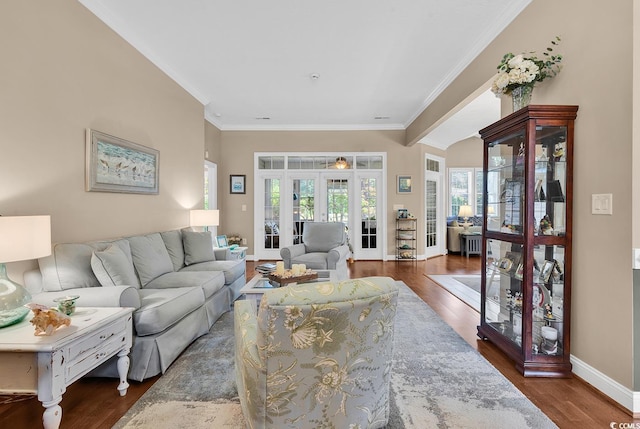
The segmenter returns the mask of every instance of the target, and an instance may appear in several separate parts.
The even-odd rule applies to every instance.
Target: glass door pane
[[[281,180],[277,178],[266,178],[264,185],[265,192],[264,201],[264,221],[265,225],[264,230],[264,249],[276,249],[280,248],[280,213],[281,191]]]
[[[342,222],[348,226],[349,224],[349,188],[348,179],[334,179],[330,178],[326,180],[326,184],[327,222]]]
[[[438,197],[437,193],[438,185],[437,181],[433,180],[426,180],[425,211],[425,245],[427,249],[437,247],[438,245],[438,230],[437,225],[438,215],[437,211],[438,209],[437,205]]]
[[[378,198],[378,180],[375,178],[361,178],[360,183],[361,215],[361,249],[376,249],[378,246],[377,220]]]
[[[522,235],[524,226],[524,215],[523,204],[525,193],[525,182],[524,131],[520,131],[514,134],[490,143],[488,147],[488,159],[489,165],[487,173],[487,208],[488,216],[487,229],[491,231],[498,231],[513,234]]]
[[[312,178],[306,178],[304,179],[293,179],[293,203],[292,208],[293,230],[293,244],[297,244],[302,243],[302,234],[304,227],[304,223],[308,221],[313,222],[315,219],[315,188],[316,180]]]

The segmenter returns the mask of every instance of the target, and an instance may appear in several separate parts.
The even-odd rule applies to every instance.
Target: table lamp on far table
[[[469,217],[472,217],[473,215],[472,207],[468,205],[462,205],[461,207],[460,205],[458,216],[463,218],[464,219],[463,226],[465,230],[468,230],[470,225],[468,222]]]
[[[206,231],[209,226],[219,226],[219,210],[190,210],[190,226],[204,227]]]
[[[31,301],[31,295],[24,287],[8,279],[5,263],[34,259],[46,256],[51,253],[51,237],[50,216],[0,216],[0,328],[20,322],[31,311],[25,305]]]

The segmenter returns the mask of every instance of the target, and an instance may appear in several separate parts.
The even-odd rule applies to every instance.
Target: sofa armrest
[[[224,260],[230,260],[231,258],[231,253],[229,249],[230,248],[214,248],[214,253],[216,261],[217,260],[223,261]]]
[[[266,386],[266,371],[265,366],[260,357],[257,342],[258,331],[255,299],[236,301],[234,308],[234,334],[236,346],[234,356],[236,386],[244,415],[253,420],[251,427],[261,427],[260,411],[264,405]]]
[[[60,297],[72,295],[80,296],[75,304],[79,307],[131,307],[136,309],[140,308],[141,304],[138,289],[132,286],[111,286],[107,287],[74,288],[61,291],[43,292],[32,296],[32,302],[54,307],[58,304],[53,300]]]
[[[342,260],[346,260],[349,254],[349,248],[347,244],[332,249],[328,252],[327,259],[327,265],[329,269],[336,269],[336,265]]]
[[[280,250],[280,254],[284,262],[285,268],[290,269],[291,267],[291,259],[306,253],[306,249],[304,244],[296,244],[294,245],[285,247]]]
[[[257,363],[260,359],[257,344],[257,318],[256,301],[252,299],[247,300],[239,300],[234,305],[234,327],[238,356],[247,355],[253,361]]]

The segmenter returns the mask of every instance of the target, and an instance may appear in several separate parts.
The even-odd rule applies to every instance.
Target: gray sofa
[[[95,242],[55,244],[51,255],[39,260],[39,269],[25,273],[25,283],[33,296],[33,302],[54,306],[54,298],[78,294],[77,307],[135,307],[133,315],[134,340],[130,355],[131,364],[128,378],[139,381],[163,373],[190,343],[207,332],[217,319],[230,309],[231,303],[240,295],[239,290],[245,283],[245,260],[231,260],[228,249],[213,249],[212,234],[183,229]],[[97,369],[92,375],[118,377],[114,360]]]

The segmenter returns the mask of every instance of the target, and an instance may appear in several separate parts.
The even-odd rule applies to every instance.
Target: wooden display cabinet
[[[480,135],[484,141],[483,178],[483,202],[484,214],[483,231],[481,305],[481,321],[478,327],[478,336],[493,343],[515,361],[516,367],[524,376],[541,377],[567,377],[571,374],[570,351],[571,267],[572,241],[572,208],[573,132],[578,106],[530,105],[481,130]]]

